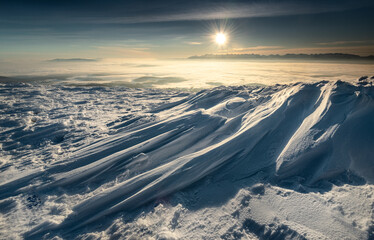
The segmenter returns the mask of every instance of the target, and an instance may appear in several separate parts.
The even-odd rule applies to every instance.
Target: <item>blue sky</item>
[[[317,53],[336,52],[366,55],[374,54],[374,14],[374,1],[328,1],[285,0],[281,1],[219,1],[215,0],[203,1],[82,1],[21,1],[17,0],[0,2],[0,59],[14,59],[21,58],[34,59],[73,58],[179,58],[210,53],[256,53],[260,54],[307,53]],[[225,46],[218,47],[213,40],[213,35],[218,31],[223,31],[227,34],[228,40]]]

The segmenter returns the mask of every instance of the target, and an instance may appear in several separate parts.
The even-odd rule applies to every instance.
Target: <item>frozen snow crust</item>
[[[0,197],[0,237],[35,239],[48,238],[108,239],[112,238],[205,239],[369,239],[373,237],[374,125],[374,87],[353,85],[339,81],[262,87],[258,86],[222,87],[191,93],[166,90],[90,87],[41,86],[26,84],[1,84],[1,92],[3,115],[0,123],[2,150]]]

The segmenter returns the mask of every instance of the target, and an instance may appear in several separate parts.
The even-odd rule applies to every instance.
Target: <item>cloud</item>
[[[187,81],[186,79],[178,77],[158,77],[148,76],[145,76],[137,78],[133,80],[132,79],[132,83],[139,84],[143,86],[144,87],[152,87],[155,85],[165,85],[171,83],[177,83]]]
[[[100,51],[105,54],[109,54],[110,56],[114,56],[128,58],[147,57],[153,57],[152,53],[148,51],[149,49],[150,48],[142,47],[134,47],[128,48],[130,47],[112,46],[96,46],[96,48]]]
[[[318,45],[324,46],[328,46],[345,45],[354,45],[359,44],[370,43],[373,41],[335,41],[333,42],[327,42],[315,43]]]
[[[165,7],[169,10],[161,11],[151,11],[145,12],[141,11],[136,15],[126,14],[126,16],[119,16],[103,19],[105,18],[99,19],[105,23],[136,23],[159,22],[202,20],[229,19],[263,17],[298,15],[322,13],[335,12],[359,8],[364,6],[373,5],[373,4],[367,1],[357,1],[353,3],[350,1],[320,1],[316,0],[311,3],[306,1],[295,1],[291,0],[279,1],[242,1],[237,1],[223,2],[211,1],[207,1],[204,3],[195,4],[186,2],[177,6]]]
[[[356,1],[344,0],[335,0],[325,1],[319,0],[311,1],[298,1],[294,0],[272,1],[241,0],[221,1],[214,0],[200,1],[178,1],[163,0],[159,1],[151,1],[146,4],[142,1],[93,1],[88,5],[78,1],[60,1],[57,3],[49,1],[40,1],[36,3],[27,3],[27,1],[20,6],[10,1],[0,8],[0,14],[7,17],[0,17],[0,22],[17,22],[31,19],[35,22],[48,20],[76,23],[143,23],[194,20],[203,20],[237,18],[264,17],[273,16],[298,15],[341,11],[374,5],[371,1],[367,0]],[[18,10],[16,16],[14,9]],[[68,19],[65,13],[69,13]]]
[[[363,56],[374,55],[374,45],[367,45],[363,46],[336,46],[316,47],[294,48],[287,48],[283,47],[277,48],[255,48],[257,47],[251,48],[245,48],[249,50],[243,51],[230,51],[231,54],[248,54],[252,53],[259,54],[266,54],[264,55],[271,54],[298,54],[302,53],[307,54],[330,53],[339,53],[354,54]]]
[[[135,67],[144,68],[152,67],[156,67],[160,65],[152,64],[138,64],[140,65],[136,65]]]
[[[283,5],[273,4],[274,5],[266,4],[243,4],[240,6],[231,6],[226,8],[210,9],[200,9],[202,10],[189,9],[183,12],[176,13],[162,14],[158,15],[156,14],[145,17],[140,15],[136,16],[128,16],[124,17],[120,16],[116,17],[95,19],[81,19],[84,21],[89,22],[94,21],[97,23],[121,23],[125,24],[136,23],[162,22],[185,21],[207,20],[224,19],[231,19],[246,18],[261,17],[284,16],[291,15],[310,14],[345,10],[339,7],[324,9],[306,7],[296,4]]]
[[[256,46],[254,47],[237,48],[233,48],[231,51],[234,53],[239,52],[237,53],[242,52],[243,52],[262,50],[267,50],[278,49],[282,49],[285,47],[279,46]]]
[[[207,82],[205,83],[211,86],[220,86],[224,84],[220,82],[209,81],[211,82]]]
[[[185,42],[186,44],[191,45],[200,45],[203,43],[199,42],[195,42],[191,41],[193,42]]]
[[[25,82],[29,83],[34,82],[43,83],[47,83],[59,81],[64,81],[74,76],[71,74],[48,74],[46,75],[15,75],[10,77],[0,76],[0,82]]]
[[[98,59],[82,58],[70,58],[66,59],[62,58],[55,58],[57,59],[46,60],[49,62],[94,62],[99,61]]]

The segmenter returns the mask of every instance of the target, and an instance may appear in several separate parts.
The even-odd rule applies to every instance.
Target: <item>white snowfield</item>
[[[194,93],[169,90],[91,87],[72,87],[3,83],[0,88],[1,105],[0,226],[0,239],[242,239],[374,239],[374,87],[350,84],[338,81],[291,85],[220,87]]]

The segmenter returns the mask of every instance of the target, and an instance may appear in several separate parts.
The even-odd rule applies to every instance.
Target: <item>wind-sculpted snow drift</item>
[[[8,201],[31,192],[46,201],[57,196],[74,199],[69,211],[59,220],[42,222],[26,231],[24,238],[39,239],[43,236],[52,237],[56,234],[63,237],[74,236],[88,227],[116,217],[118,213],[130,213],[150,203],[188,189],[197,189],[204,184],[211,187],[214,195],[230,195],[223,201],[215,204],[222,205],[236,194],[258,182],[271,184],[269,188],[284,187],[304,193],[318,189],[328,191],[332,186],[326,187],[326,181],[335,182],[344,178],[357,179],[343,182],[353,184],[371,184],[374,180],[374,87],[356,86],[342,82],[322,82],[311,84],[278,85],[269,87],[221,87],[196,93],[158,106],[147,112],[155,117],[152,121],[140,122],[138,117],[109,123],[114,132],[80,148],[58,163],[48,165],[42,170],[35,170],[1,184],[1,200]],[[247,218],[242,224],[241,233],[246,232],[259,238],[282,239],[287,238],[304,239],[308,237],[284,225],[267,225]],[[312,236],[326,236],[321,227],[308,226],[309,230],[302,229],[302,221],[293,220],[296,226],[288,225]],[[370,235],[370,229],[346,226],[343,220],[337,221],[352,233],[351,237],[361,238]],[[254,185],[251,195],[263,195],[267,185]],[[230,183],[219,188],[220,182]],[[368,228],[370,217],[363,225]],[[233,188],[234,193],[222,189]],[[178,201],[188,207],[188,202]]]

